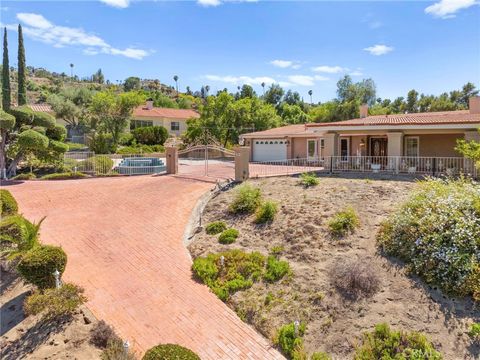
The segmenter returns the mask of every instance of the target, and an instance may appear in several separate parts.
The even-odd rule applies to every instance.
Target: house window
[[[142,127],[153,126],[153,121],[141,120],[131,120],[130,123],[130,129],[132,130],[136,128]]]
[[[342,160],[347,160],[347,159],[349,155],[349,139],[347,138],[341,138],[340,141],[340,154],[342,158]]]
[[[179,131],[180,129],[180,123],[178,122],[172,122],[170,123],[171,131]]]
[[[307,140],[307,157],[310,159],[315,159],[317,156],[317,141],[313,139],[309,140]]]
[[[323,157],[325,146],[325,139],[321,138],[323,139],[320,139],[320,152],[319,154],[322,159],[323,159]]]
[[[408,157],[419,157],[419,137],[415,137],[409,136],[405,138],[405,155]]]

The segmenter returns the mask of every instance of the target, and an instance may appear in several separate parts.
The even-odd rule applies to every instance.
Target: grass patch
[[[87,175],[81,172],[65,172],[63,173],[56,173],[45,175],[40,178],[43,180],[60,180],[79,179],[88,177]]]
[[[474,339],[480,340],[480,323],[473,323],[472,325],[471,323],[470,329],[468,333],[469,336]]]
[[[264,280],[268,282],[275,282],[292,273],[289,263],[286,261],[278,260],[274,255],[270,255],[267,259],[266,271],[264,275]]]
[[[210,235],[215,235],[220,233],[226,230],[227,228],[227,224],[223,221],[216,221],[208,224],[205,229],[206,233]]]
[[[277,334],[275,340],[275,344],[279,346],[281,350],[288,358],[296,360],[304,359],[306,360],[306,355],[304,349],[303,336],[307,326],[303,323],[298,324],[297,327],[294,322],[287,324],[278,329]]]
[[[354,360],[389,359],[409,359],[414,360],[418,359],[433,360],[438,360],[442,359],[442,355],[436,350],[423,334],[415,332],[392,331],[388,325],[384,323],[375,326],[375,331],[364,333],[362,345],[355,350]]]
[[[258,224],[263,224],[269,222],[273,222],[274,219],[278,211],[278,205],[276,202],[270,201],[264,201],[258,208],[256,212],[255,222]]]
[[[246,214],[250,214],[254,212],[259,206],[261,202],[261,190],[247,183],[244,183],[238,187],[235,191],[235,195],[233,200],[229,207],[230,212],[235,214],[239,214],[243,213]]]
[[[32,180],[36,179],[36,175],[34,173],[30,172],[29,173],[25,173],[19,174],[12,178],[12,180]]]
[[[235,242],[239,235],[239,231],[235,229],[231,228],[231,229],[224,230],[220,235],[219,238],[219,242],[222,244],[230,244],[234,242]]]
[[[299,184],[305,187],[306,188],[315,186],[319,184],[321,182],[320,181],[316,174],[312,172],[305,172],[301,174],[300,175],[300,179]]]
[[[344,210],[336,213],[332,219],[328,223],[329,230],[331,234],[336,237],[340,237],[344,236],[349,233],[353,233],[354,231],[360,224],[359,218],[355,211],[352,207],[348,207]]]

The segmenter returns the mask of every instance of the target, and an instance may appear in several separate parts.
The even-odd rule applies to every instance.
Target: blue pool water
[[[115,169],[118,173],[122,174],[131,175],[150,174],[154,174],[162,172],[166,170],[166,166],[162,159],[156,158],[152,158],[134,157],[132,158],[124,158],[120,163]]]

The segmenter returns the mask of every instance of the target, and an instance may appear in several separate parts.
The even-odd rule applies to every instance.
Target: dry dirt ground
[[[25,298],[31,292],[32,287],[23,283],[12,271],[5,271],[2,267],[0,297],[1,311],[0,315],[1,321],[0,356],[1,360],[32,359],[76,359],[80,360],[99,359],[101,351],[89,343],[91,329],[97,321],[86,308],[82,307],[70,320],[56,323],[43,323],[38,316],[31,316],[25,317],[23,310],[23,303]]]
[[[228,214],[227,208],[233,196],[233,191],[222,192],[208,203],[202,217],[203,226],[214,220],[223,220],[240,231],[240,236],[233,245],[219,245],[216,235],[207,235],[203,230],[195,236],[189,248],[193,257],[235,248],[267,254],[275,246],[284,246],[284,251],[281,258],[289,261],[294,273],[292,278],[276,284],[257,283],[252,288],[234,295],[229,304],[246,321],[253,324],[257,330],[269,338],[273,337],[278,327],[298,319],[306,323],[305,347],[308,352],[323,351],[330,353],[336,359],[349,359],[363,332],[371,330],[376,323],[387,322],[395,329],[414,330],[424,332],[446,359],[480,359],[480,348],[466,334],[471,323],[480,320],[480,309],[469,300],[445,298],[440,292],[425,285],[418,279],[408,276],[400,264],[379,254],[376,248],[375,237],[379,224],[405,200],[410,190],[415,186],[414,182],[334,178],[321,178],[319,186],[306,189],[298,185],[298,178],[284,177],[278,178],[251,180],[250,183],[261,188],[264,198],[279,202],[279,214],[271,225],[254,225],[253,216],[238,217]],[[369,263],[381,276],[381,289],[369,299],[353,301],[343,298],[331,283],[329,271],[335,263],[355,258]],[[360,218],[361,226],[355,233],[338,240],[329,235],[326,224],[333,214],[347,206],[353,206]]]

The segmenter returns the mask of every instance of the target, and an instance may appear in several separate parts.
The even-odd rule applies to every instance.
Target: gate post
[[[174,147],[167,147],[166,150],[166,170],[167,174],[178,174],[178,148]]]
[[[250,151],[250,147],[246,146],[238,146],[234,148],[235,154],[235,181],[239,181],[241,182],[247,180],[249,177],[249,167]]]

